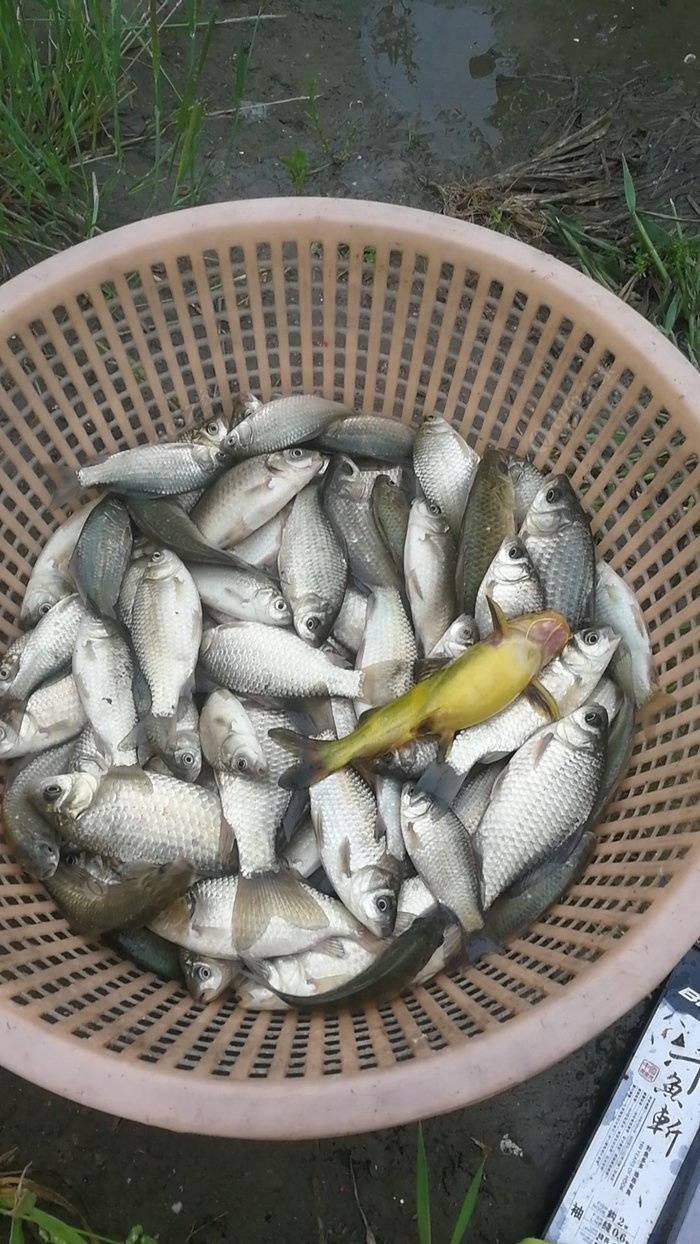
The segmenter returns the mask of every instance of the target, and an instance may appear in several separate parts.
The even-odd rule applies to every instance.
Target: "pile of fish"
[[[595,846],[595,825],[629,764],[637,710],[659,693],[647,631],[632,589],[596,554],[589,523],[566,475],[542,475],[531,463],[491,448],[480,458],[448,421],[429,414],[417,429],[311,395],[241,402],[232,419],[200,416],[177,440],[117,452],[74,472],[56,504],[85,489],[99,491],[54,532],[34,565],[21,610],[22,631],[0,660],[0,759],[22,758],[7,777],[3,805],[4,835],[22,868],[42,883],[74,928],[102,936],[140,966],[185,983],[200,1003],[232,991],[247,1008],[338,1008],[387,997],[452,965],[498,951],[546,910],[582,872]]]

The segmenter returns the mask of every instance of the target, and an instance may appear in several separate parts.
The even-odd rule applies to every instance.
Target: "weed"
[[[207,110],[202,94],[204,71],[217,23],[216,15],[202,21],[202,0],[135,0],[130,6],[115,0],[45,0],[41,6],[5,5],[0,30],[0,63],[3,67],[3,88],[0,100],[0,246],[5,262],[33,258],[96,232],[100,213],[123,167],[126,149],[136,143],[151,146],[154,160],[147,173],[130,189],[150,192],[152,204],[163,181],[169,185],[171,207],[201,198],[206,176],[200,169],[199,153]],[[228,145],[230,155],[258,25],[265,15],[232,20],[253,22],[250,44],[235,57]],[[152,89],[152,118],[141,137],[124,135],[125,108],[144,74]],[[184,69],[175,83],[165,70],[162,47],[162,29],[178,13],[178,38],[185,41]]]
[[[572,218],[552,207],[545,210],[545,218],[551,235],[575,255],[582,269],[601,284],[639,309],[696,364],[700,366],[700,238],[687,232],[671,200],[669,213],[643,212],[638,209],[636,187],[624,156],[622,162],[624,194],[629,217],[613,239],[601,236]]]
[[[295,148],[290,155],[281,158],[281,162],[287,169],[289,173],[291,183],[294,190],[301,193],[305,187],[309,171],[307,154],[303,149]]]
[[[53,1244],[120,1244],[120,1241],[94,1233],[83,1219],[80,1227],[73,1226],[63,1218],[42,1208],[41,1202],[66,1213],[74,1220],[81,1220],[81,1216],[65,1197],[30,1178],[25,1170],[0,1172],[0,1218],[8,1218],[10,1225],[9,1244],[25,1244],[25,1226],[31,1230],[31,1240],[39,1238]],[[154,1238],[144,1233],[142,1226],[133,1226],[123,1244],[158,1244]],[[13,1155],[7,1154],[0,1158],[0,1165],[8,1164]]]

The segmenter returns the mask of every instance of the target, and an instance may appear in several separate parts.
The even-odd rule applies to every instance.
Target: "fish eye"
[[[297,446],[290,449],[289,452],[289,457],[293,459],[300,459],[303,455],[304,452],[302,448]]]
[[[306,629],[313,633],[318,630],[320,625],[320,621],[318,617],[312,616],[307,618],[305,623]]]
[[[202,982],[207,982],[212,976],[211,968],[205,964],[199,964],[197,970],[198,979]]]
[[[273,608],[278,612],[281,613],[287,611],[287,606],[286,602],[283,598],[279,597],[274,600]]]
[[[248,763],[245,757],[239,757],[236,761],[235,765],[236,769],[240,772],[246,772],[248,769]]]
[[[376,905],[377,911],[381,914],[385,914],[389,912],[391,906],[389,900],[385,897],[381,896],[376,899]]]
[[[586,634],[585,641],[587,644],[592,645],[596,644],[598,642],[599,636],[597,632],[593,630],[589,630]]]
[[[206,432],[210,435],[214,435],[218,433],[219,429],[217,422],[210,422],[206,427]]]
[[[157,564],[162,561],[164,556],[163,552],[159,550],[155,550],[151,555],[150,562]]]
[[[441,508],[437,503],[433,502],[428,502],[427,505],[430,514],[436,516],[441,516],[442,512]]]
[[[48,602],[46,602],[40,606],[39,614],[44,616],[50,612],[52,605]]]
[[[79,857],[77,851],[67,851],[63,857],[63,863],[70,867],[77,866]]]
[[[46,801],[51,802],[55,801],[61,794],[62,790],[61,785],[57,783],[49,783],[43,789],[43,795]]]
[[[195,757],[193,753],[187,751],[182,757],[182,764],[188,768],[194,766],[195,762]]]
[[[589,725],[598,725],[602,723],[602,719],[601,714],[594,710],[591,710],[585,714],[584,719],[585,723]]]
[[[354,463],[346,459],[342,462],[341,467],[341,473],[345,476],[349,478],[353,476],[355,472],[355,468]]]
[[[0,680],[7,681],[11,676],[11,671],[9,665],[2,665],[0,668]]]
[[[548,489],[545,498],[546,501],[551,504],[560,499],[562,494],[561,489],[557,486],[553,486]]]
[[[216,461],[220,463],[228,463],[228,458],[226,453],[218,449],[214,456]]]
[[[519,546],[514,544],[510,547],[508,551],[508,555],[510,559],[517,560],[522,558],[522,552]]]

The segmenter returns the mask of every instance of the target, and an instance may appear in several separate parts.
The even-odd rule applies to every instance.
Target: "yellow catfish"
[[[353,732],[342,739],[321,740],[306,738],[286,729],[270,731],[271,736],[300,755],[300,765],[284,772],[279,783],[289,789],[310,786],[348,764],[382,755],[407,743],[419,736],[438,735],[444,754],[455,734],[500,712],[524,692],[552,718],[560,716],[555,701],[537,681],[541,669],[560,653],[572,634],[565,618],[553,609],[530,613],[507,621],[498,605],[488,599],[494,626],[493,634],[392,702],[364,714]]]

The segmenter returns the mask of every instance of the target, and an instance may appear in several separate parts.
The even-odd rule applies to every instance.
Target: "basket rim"
[[[250,1140],[305,1140],[355,1134],[407,1123],[462,1108],[510,1089],[561,1061],[597,1035],[653,990],[700,936],[700,917],[694,905],[700,883],[700,852],[693,850],[685,870],[670,883],[663,904],[663,956],[652,942],[659,922],[652,913],[602,958],[565,986],[566,994],[554,995],[496,1029],[439,1052],[427,1062],[419,1057],[387,1069],[305,1079],[228,1081],[223,1077],[206,1077],[128,1060],[128,1054],[90,1048],[89,1043],[37,1020],[27,1020],[20,1007],[0,1001],[0,1028],[3,1033],[0,1060],[5,1068],[41,1087],[83,1105],[138,1122],[175,1131]]]
[[[627,1011],[658,984],[700,935],[700,912],[695,912],[700,866],[700,841],[663,893],[622,940],[555,994],[495,1029],[424,1059],[419,1057],[383,1070],[281,1080],[228,1080],[155,1066],[90,1044],[38,1018],[27,1018],[19,1005],[0,994],[0,1063],[10,1071],[84,1105],[171,1130],[250,1139],[304,1139],[368,1131],[442,1113],[492,1096],[557,1063]],[[156,262],[161,245],[182,239],[184,254],[190,238],[201,248],[205,230],[227,245],[234,244],[236,227],[263,238],[265,228],[315,229],[322,240],[324,227],[344,230],[348,242],[376,230],[400,247],[408,242],[419,250],[425,236],[457,253],[468,252],[473,262],[543,285],[551,282],[591,324],[604,323],[612,346],[623,343],[629,365],[663,374],[666,400],[700,443],[699,376],[688,360],[641,315],[573,268],[523,243],[480,227],[427,211],[371,201],[289,197],[213,204],[169,213],[124,226],[48,258],[0,287],[0,332],[11,333],[32,318],[32,304],[39,291],[45,306],[47,290],[55,288],[57,304],[89,278],[106,281],[126,263]]]

